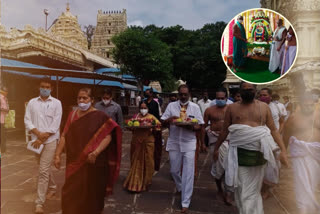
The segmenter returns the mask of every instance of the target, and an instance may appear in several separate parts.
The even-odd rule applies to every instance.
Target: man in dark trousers
[[[159,120],[160,120],[159,108],[159,104],[154,100],[153,91],[152,87],[151,89],[147,89],[145,92],[145,100],[147,104],[148,110],[149,108],[149,113],[153,115]],[[155,146],[154,155],[155,169],[157,172],[160,168],[161,159],[162,149],[162,133],[160,132],[156,132],[154,133],[155,139]]]

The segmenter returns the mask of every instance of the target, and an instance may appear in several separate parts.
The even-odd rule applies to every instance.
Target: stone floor
[[[152,184],[149,190],[140,194],[134,194],[123,190],[122,185],[130,167],[129,156],[130,141],[131,137],[130,132],[125,132],[123,139],[123,151],[120,176],[114,190],[115,194],[106,199],[104,213],[129,213],[136,214],[157,213],[162,214],[179,213],[180,209],[180,196],[175,194],[175,186],[169,172],[168,154],[164,151],[160,171],[154,175]],[[36,188],[37,172],[38,166],[33,153],[26,150],[26,146],[22,137],[18,137],[7,142],[8,150],[6,154],[2,154],[1,190],[1,208],[2,214],[29,214],[33,213]],[[206,154],[201,154],[198,161],[199,173],[194,188],[194,192],[189,214],[229,214],[236,213],[235,207],[227,206],[217,198],[214,181],[209,173],[212,159],[210,155]],[[283,169],[282,174],[281,183],[275,189],[271,198],[264,202],[265,213],[270,214],[291,214],[295,213],[294,200],[294,194],[292,190],[291,182],[290,169]],[[52,214],[56,213],[60,211],[60,194],[58,194],[57,199],[45,202],[45,213]],[[53,168],[55,177],[60,190],[64,182],[64,167],[59,171]]]

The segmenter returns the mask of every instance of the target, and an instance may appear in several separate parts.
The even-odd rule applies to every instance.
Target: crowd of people
[[[95,103],[91,88],[81,88],[76,97],[77,105],[70,113],[60,136],[62,106],[59,100],[51,96],[53,87],[50,79],[42,79],[39,86],[39,96],[30,100],[27,105],[24,119],[26,128],[31,133],[33,148],[43,148],[38,158],[39,164],[39,176],[37,186],[37,197],[35,201],[35,213],[44,213],[43,205],[47,199],[51,199],[56,195],[57,187],[50,167],[53,163],[57,169],[61,168],[61,154],[66,151],[66,167],[65,182],[62,189],[61,200],[62,213],[99,214],[104,210],[104,198],[112,193],[119,174],[121,158],[122,133],[125,128],[132,132],[130,155],[131,166],[122,188],[132,192],[146,191],[151,184],[154,171],[160,170],[161,154],[163,145],[162,130],[169,128],[169,136],[164,149],[169,153],[171,175],[176,187],[177,194],[181,194],[181,213],[187,213],[191,202],[197,169],[196,162],[200,151],[210,152],[212,159],[211,175],[215,181],[220,198],[228,205],[235,204],[240,214],[263,213],[263,200],[267,200],[271,188],[277,188],[281,166],[288,166],[287,148],[289,144],[294,175],[297,206],[303,213],[316,213],[320,206],[316,197],[320,164],[318,156],[320,149],[320,123],[319,119],[320,109],[309,92],[302,95],[296,107],[291,103],[288,96],[283,97],[285,103],[281,104],[279,95],[275,94],[268,88],[257,89],[253,84],[242,82],[238,90],[229,98],[227,89],[223,88],[216,90],[214,100],[210,100],[206,90],[199,102],[192,102],[190,88],[184,84],[179,86],[177,95],[171,95],[163,113],[159,107],[159,100],[155,100],[152,89],[147,90],[139,103],[139,110],[132,120],[147,121],[157,125],[148,128],[140,129],[124,127],[123,117],[120,106],[112,100],[112,91],[108,89],[104,91],[100,101]],[[187,118],[194,119],[197,123],[180,125],[174,122],[181,117],[183,111]],[[0,110],[8,111],[7,107],[3,105]],[[6,90],[2,89],[0,95]]]

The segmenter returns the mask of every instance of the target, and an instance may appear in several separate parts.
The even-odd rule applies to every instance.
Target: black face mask
[[[145,96],[144,97],[148,99],[150,96],[150,95],[145,94]]]
[[[254,100],[255,96],[255,91],[252,89],[244,89],[240,91],[241,99],[242,97],[243,102],[248,103],[252,102]]]

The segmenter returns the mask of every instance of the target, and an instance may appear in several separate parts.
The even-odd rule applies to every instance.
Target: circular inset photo
[[[288,20],[280,14],[272,10],[259,8],[255,8],[243,12],[235,16],[227,25],[222,36],[221,43],[221,53],[224,61],[229,70],[240,79],[244,81],[256,84],[263,84],[270,83],[279,79],[289,72],[295,61],[298,51],[298,40],[294,29]]]

